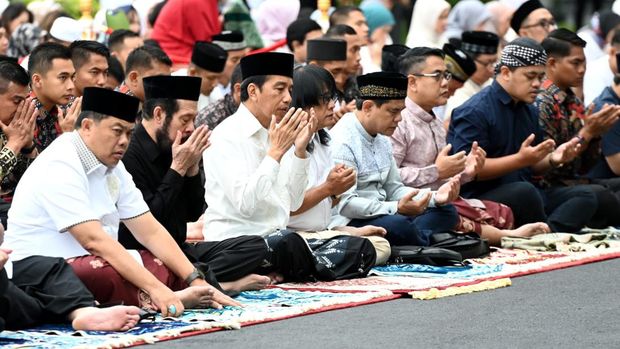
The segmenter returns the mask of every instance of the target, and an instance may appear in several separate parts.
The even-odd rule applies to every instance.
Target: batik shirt
[[[570,89],[565,91],[556,86],[551,80],[545,80],[542,85],[542,91],[538,96],[535,103],[539,111],[539,122],[544,134],[544,139],[553,139],[558,146],[574,138],[583,126],[585,115],[585,108],[582,102]],[[565,164],[559,168],[552,169],[543,176],[534,177],[534,181],[543,188],[555,185],[574,184],[580,175],[586,172],[593,165],[600,154],[600,141],[589,142],[587,149],[573,161]]]
[[[238,105],[234,101],[234,99],[231,94],[226,94],[223,98],[207,106],[199,111],[195,120],[195,127],[198,127],[202,125],[207,125],[212,130],[224,120],[237,111]]]
[[[21,154],[16,154],[6,146],[8,139],[4,133],[0,130],[0,142],[2,146],[0,150],[0,199],[9,204],[12,200],[13,193],[19,180],[27,168],[34,159],[26,157]]]
[[[38,151],[41,152],[49,146],[62,132],[62,130],[58,122],[58,109],[55,107],[48,111],[44,109],[40,101],[35,97],[35,106],[39,112],[39,114],[36,120],[36,125],[34,135],[34,141]],[[62,108],[66,111],[66,107]]]

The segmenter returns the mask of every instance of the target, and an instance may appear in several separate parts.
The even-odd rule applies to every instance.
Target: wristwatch
[[[184,279],[186,280],[184,280],[187,285],[189,285],[194,281],[197,279],[200,279],[205,280],[205,276],[204,273],[196,268],[195,268],[191,274]]]

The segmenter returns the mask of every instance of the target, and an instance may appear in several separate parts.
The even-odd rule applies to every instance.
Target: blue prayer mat
[[[47,325],[23,331],[0,331],[0,348],[17,348],[21,347],[51,349],[79,347],[85,348],[110,347],[121,347],[143,342],[150,343],[179,336],[187,333],[198,334],[224,329],[238,329],[244,324],[272,321],[342,307],[352,306],[396,298],[390,291],[346,293],[286,290],[273,288],[257,291],[244,292],[234,298],[245,306],[243,307],[226,307],[222,309],[208,309],[186,310],[180,318],[163,318],[158,315],[154,321],[145,320],[132,329],[126,332],[75,331],[68,325]]]

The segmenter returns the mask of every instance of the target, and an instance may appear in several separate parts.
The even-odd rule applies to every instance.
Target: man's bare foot
[[[535,235],[549,233],[551,228],[545,223],[537,222],[539,223],[532,223],[523,225],[516,229],[512,230],[508,230],[507,236],[518,237],[530,237]]]
[[[179,291],[175,291],[175,293],[179,298],[183,304],[186,309],[197,308],[217,307],[213,299],[215,290],[212,286],[191,286]]]
[[[267,275],[270,279],[270,284],[276,284],[281,283],[284,281],[284,277],[280,274],[276,272],[272,272]]]
[[[362,227],[354,227],[348,226],[338,227],[337,230],[346,232],[354,236],[362,237],[369,236],[375,236],[384,237],[388,232],[382,227],[369,225]]]
[[[190,223],[187,223],[187,240],[194,241],[202,241],[204,240],[203,231],[202,233],[204,223],[202,215],[198,220],[198,221]]]
[[[103,308],[88,307],[74,310],[71,314],[73,318],[72,325],[75,330],[110,331],[126,331],[134,327],[140,319],[139,315],[140,309],[134,306],[113,306],[115,307]]]
[[[244,291],[265,289],[264,288],[271,284],[272,279],[268,276],[266,276],[255,274],[250,274],[242,278],[231,282],[221,282],[220,284],[222,288],[227,294],[231,295],[235,295],[240,293]]]

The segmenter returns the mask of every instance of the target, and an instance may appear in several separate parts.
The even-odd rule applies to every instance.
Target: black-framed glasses
[[[496,66],[497,61],[494,61],[484,62],[480,60],[476,59],[474,61],[486,68],[494,68],[495,64]]]
[[[533,27],[540,26],[546,30],[548,30],[553,27],[554,28],[555,28],[557,24],[555,20],[553,19],[541,19],[539,22],[525,26],[521,27],[521,28],[525,29]]]
[[[332,100],[335,104],[338,100],[338,98],[337,94],[328,92],[326,92],[319,95],[320,102],[324,104],[328,104]]]
[[[433,73],[412,73],[411,75],[419,77],[429,77],[434,78],[436,82],[437,81],[439,82],[442,78],[448,81],[452,79],[452,73],[446,70],[446,71],[437,72]]]

